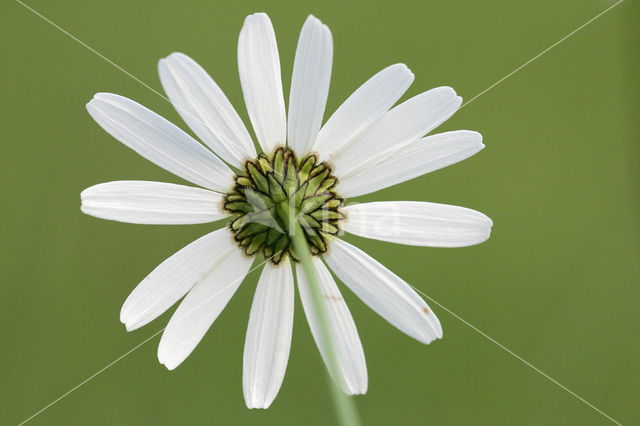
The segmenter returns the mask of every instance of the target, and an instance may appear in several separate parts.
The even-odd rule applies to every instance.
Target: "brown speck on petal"
[[[343,299],[343,298],[339,296],[327,295],[325,294],[324,296],[326,299],[338,301],[342,301]]]
[[[429,314],[430,312],[428,308],[427,307],[423,307],[423,310],[425,314]]]

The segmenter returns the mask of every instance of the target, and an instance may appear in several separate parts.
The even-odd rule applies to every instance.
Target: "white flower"
[[[361,394],[367,391],[367,371],[362,347],[353,319],[326,264],[357,296],[395,327],[425,344],[443,336],[440,322],[425,302],[403,280],[361,250],[337,237],[340,230],[361,236],[403,244],[442,247],[458,247],[480,243],[489,237],[492,222],[486,215],[461,207],[412,201],[363,203],[344,207],[344,197],[354,197],[382,189],[463,160],[484,148],[479,132],[455,131],[423,137],[453,114],[461,106],[461,98],[448,86],[425,92],[393,107],[413,81],[413,75],[404,64],[394,64],[380,71],[358,88],[322,126],[332,66],[332,37],[328,28],[311,15],[303,26],[296,52],[287,118],[283,96],[278,52],[272,24],[265,13],[248,16],[240,33],[238,51],[239,72],[246,105],[262,153],[257,153],[249,132],[220,88],[198,64],[182,53],[174,53],[159,62],[159,72],[164,89],[180,115],[211,151],[173,124],[130,99],[107,93],[99,93],[86,105],[90,114],[108,133],[153,163],[203,188],[147,181],[116,181],[93,186],[82,192],[82,212],[101,218],[138,224],[191,224],[211,222],[230,216],[230,225],[203,236],[164,261],[139,284],[124,303],[120,316],[128,331],[149,323],[185,296],[165,330],[158,349],[159,361],[172,370],[187,358],[232,297],[252,265],[254,253],[267,259],[255,292],[244,348],[243,387],[248,408],[266,408],[273,402],[284,377],[292,336],[295,268],[301,300],[314,337],[326,362],[327,353],[321,342],[319,325],[312,306],[310,290],[284,226],[292,219],[300,224],[309,242],[336,350],[337,368],[345,393]],[[281,206],[295,206],[296,218],[286,218]]]

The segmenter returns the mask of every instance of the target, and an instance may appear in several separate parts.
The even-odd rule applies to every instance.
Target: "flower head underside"
[[[328,239],[339,232],[339,221],[345,217],[340,210],[343,200],[334,190],[338,179],[332,175],[330,167],[312,154],[298,159],[290,148],[279,147],[269,154],[261,154],[254,160],[247,161],[242,171],[235,178],[235,184],[232,191],[224,197],[224,208],[233,215],[229,225],[238,243],[247,255],[255,255],[260,253],[277,265],[286,255],[295,261],[299,258],[292,244],[291,237],[296,226],[300,225],[313,255],[321,254],[327,250]]]

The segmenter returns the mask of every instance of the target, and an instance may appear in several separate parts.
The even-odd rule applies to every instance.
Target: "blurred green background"
[[[358,200],[422,200],[467,206],[488,214],[495,222],[492,238],[481,246],[459,249],[417,248],[347,237],[435,300],[490,335],[622,423],[639,424],[640,352],[640,219],[638,5],[628,0],[457,113],[438,130],[471,129],[482,132],[487,148],[467,161]],[[104,221],[80,214],[79,192],[86,187],[109,180],[136,179],[182,182],[121,145],[92,121],[83,105],[98,91],[111,91],[133,98],[187,129],[171,105],[16,2],[6,1],[0,7],[2,168],[0,342],[0,424],[18,423],[164,327],[172,310],[146,327],[128,334],[118,319],[121,304],[138,282],[166,257],[213,228],[209,226],[137,226]],[[114,1],[106,2],[30,0],[26,3],[160,92],[156,61],[176,50],[191,55],[211,73],[248,124],[237,73],[236,42],[245,15],[257,11],[269,12],[278,37],[286,95],[298,34],[306,15],[312,12],[332,28],[335,48],[334,67],[326,117],[361,83],[388,63],[406,62],[417,76],[406,97],[440,85],[450,85],[468,100],[612,4],[605,1],[388,1],[312,2]],[[193,354],[173,373],[156,362],[158,335],[34,419],[33,425],[292,424],[323,425],[335,422],[321,364],[298,300],[290,362],[281,392],[269,411],[246,410],[241,387],[242,352],[249,309],[258,273],[252,273]],[[343,289],[364,345],[369,371],[369,393],[356,399],[365,424],[489,424],[608,424],[608,420],[431,302],[443,325],[445,338],[425,347],[396,330]]]

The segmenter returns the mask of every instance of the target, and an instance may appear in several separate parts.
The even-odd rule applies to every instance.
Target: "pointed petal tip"
[[[265,401],[258,397],[258,395],[245,395],[245,403],[248,409],[266,409],[270,407],[272,401],[270,402]]]
[[[250,409],[259,410],[263,409],[267,409],[269,407],[267,406],[260,406],[247,404],[247,408]]]
[[[129,309],[125,309],[126,306],[128,308],[126,301],[121,310],[120,315],[120,322],[125,325],[126,331],[129,332],[136,330],[147,324],[153,320],[145,320],[143,317],[141,320],[140,312],[136,315]]]
[[[80,209],[82,213],[88,215],[93,216],[90,212],[88,207],[84,204],[84,200],[82,198],[82,193],[81,195],[81,204]]]
[[[446,92],[452,95],[457,96],[457,91],[456,93],[455,89],[450,86],[445,85],[443,86],[436,87],[435,90],[439,90],[445,92]]]
[[[460,107],[463,101],[462,97],[458,95],[454,88],[453,88],[449,86],[442,86],[435,89],[433,90],[435,90],[442,93],[442,95],[447,97],[447,98],[451,99],[451,103],[455,105],[456,109]]]
[[[108,92],[98,92],[96,93],[95,93],[91,101],[98,100],[103,100],[105,101],[110,98],[122,98],[122,96],[114,93]]]
[[[444,338],[443,337],[443,331],[441,326],[439,322],[438,323],[437,338],[440,339]]]
[[[458,95],[454,88],[447,86],[440,86],[427,91],[422,94],[425,94],[429,93],[433,94],[437,94],[446,98],[449,100],[458,108],[460,107],[463,101],[462,97]]]
[[[466,137],[467,143],[471,146],[477,146],[477,152],[485,148],[485,144],[483,142],[483,135],[479,132],[471,130],[462,130],[458,132],[466,132],[468,136]]]
[[[486,220],[489,227],[489,230],[488,232],[489,234],[493,226],[493,223],[492,219],[485,215]],[[490,235],[487,235],[487,239],[489,236]]]
[[[486,238],[489,238],[489,236],[493,223],[492,219],[483,213],[475,210],[471,210],[476,216],[477,218],[481,220],[483,225],[485,225],[487,228],[483,230],[485,230],[487,235],[486,234]]]
[[[442,339],[443,335],[442,327],[440,322],[436,315],[430,309],[425,307],[429,312],[427,315],[427,320],[429,328],[429,331],[425,337],[423,343],[429,344],[437,340]]]
[[[170,73],[170,64],[173,53],[171,53],[171,54],[158,60],[157,69],[162,83],[162,79],[166,76],[164,75]]]
[[[312,14],[309,14],[306,20],[304,25],[312,25],[310,24],[319,25],[328,29],[328,28],[321,20]]]
[[[126,312],[123,307],[120,314],[120,322],[125,325],[126,331],[129,332],[133,331],[139,328],[143,325],[133,317],[130,313],[131,312]]]
[[[415,77],[415,76],[411,70],[406,64],[402,63],[397,63],[390,65],[380,71],[378,74],[385,73],[398,73],[402,72],[402,73],[406,74],[406,78],[408,78],[412,83]]]
[[[185,58],[188,58],[188,56],[180,52],[175,51],[170,53],[164,57],[160,58],[158,62],[158,67],[168,68],[171,64]]]
[[[188,56],[181,52],[174,51],[167,56],[166,55],[166,59],[180,59],[188,57]]]
[[[330,40],[332,38],[330,28],[326,24],[316,17],[314,15],[310,14],[305,21],[304,26],[303,24],[303,29],[307,27],[313,26],[317,26],[318,27],[323,31],[325,32],[325,36],[328,36]]]
[[[428,345],[436,341],[437,340],[442,339],[442,331],[440,330],[439,332],[435,330],[436,334],[435,335],[431,333],[430,333],[426,336],[421,337],[423,338],[417,339],[417,340],[426,345]],[[432,332],[434,331],[433,329]]]
[[[270,21],[269,16],[264,12],[255,12],[255,13],[247,15],[244,21],[244,24],[250,23],[252,21],[258,19],[266,20]]]
[[[186,54],[182,52],[174,51],[159,60],[159,65],[164,63],[164,66],[179,65],[179,63],[189,62],[190,63],[195,61]]]
[[[169,358],[165,352],[164,348],[161,342],[158,348],[157,355],[159,363],[165,367],[169,372],[175,369],[183,362],[181,361],[177,362]]]
[[[401,70],[409,74],[413,81],[414,75],[412,71],[406,64],[402,63],[397,63],[392,65],[388,68],[392,69],[396,69]]]
[[[120,322],[125,325],[126,331],[130,332],[139,328],[139,327],[140,326],[135,323],[134,319],[126,307],[126,301],[120,312]]]
[[[95,108],[95,104],[98,99],[99,101],[98,95],[100,95],[100,93],[95,93],[92,98],[85,104],[85,108],[90,112],[91,112],[91,109]]]
[[[346,389],[342,389],[345,394],[354,396],[359,395],[363,395],[367,393],[368,389],[368,381],[366,375],[365,376],[364,381],[365,382],[354,385],[353,384]]]
[[[96,92],[93,97],[86,105],[87,110],[91,113],[92,110],[95,111],[100,108],[99,103],[110,103],[114,101],[124,100],[132,102],[132,100],[121,95],[109,92]]]

